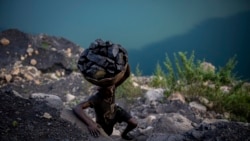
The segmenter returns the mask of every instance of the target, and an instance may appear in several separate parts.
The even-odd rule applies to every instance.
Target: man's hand
[[[90,103],[89,101],[85,101],[83,102],[82,102],[75,107],[73,109],[74,113],[76,114],[79,119],[80,119],[86,124],[91,135],[95,137],[99,137],[100,133],[99,128],[101,128],[100,125],[99,125],[86,115],[85,112],[82,111],[82,110],[87,108],[90,107]]]
[[[100,127],[98,124],[94,123],[95,124],[90,124],[88,127],[88,129],[91,135],[95,137],[99,137],[100,133],[99,129]]]

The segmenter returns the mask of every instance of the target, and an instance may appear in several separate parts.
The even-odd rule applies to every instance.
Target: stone
[[[12,91],[14,95],[18,97],[23,98],[23,96],[16,91],[14,90]]]
[[[133,81],[132,83],[134,87],[139,87],[139,84]]]
[[[56,72],[56,76],[61,77],[61,72],[58,70],[56,70],[55,74]]]
[[[229,119],[230,117],[230,113],[228,112],[224,112],[223,114],[226,119]]]
[[[12,75],[8,74],[6,75],[5,76],[5,80],[9,83],[12,79]]]
[[[214,107],[214,103],[212,102],[211,102],[206,105],[209,109],[212,109]]]
[[[202,105],[197,102],[193,101],[194,102],[190,102],[189,105],[189,106],[198,110],[202,112],[206,112],[207,110],[207,108],[206,107]]]
[[[27,52],[29,56],[33,56],[32,55],[34,51],[34,49],[30,47],[25,51]]]
[[[146,121],[147,125],[151,125],[153,122],[153,121],[157,119],[156,115],[149,115],[146,119]]]
[[[108,49],[108,57],[111,58],[115,58],[117,55],[119,51],[119,50],[118,46],[115,46],[115,45],[111,48],[110,46]]]
[[[20,68],[20,72],[23,76],[24,75],[25,78],[29,80],[33,80],[33,78],[36,78],[37,76],[37,78],[41,76],[41,73],[36,67],[32,66],[27,66]]]
[[[220,89],[223,93],[228,94],[230,92],[231,88],[232,87],[226,86],[221,86]]]
[[[35,50],[35,54],[38,55],[39,53],[39,51],[37,50]]]
[[[180,102],[185,103],[185,99],[183,95],[182,94],[178,92],[175,92],[171,94],[168,98],[168,100],[172,101],[177,100],[182,101]]]
[[[112,135],[115,136],[121,136],[121,132],[118,130],[114,128]]]
[[[65,95],[66,101],[67,102],[69,102],[75,99],[75,96],[71,94],[69,94],[69,93]]]
[[[72,49],[71,51],[71,48],[67,48],[66,52],[69,53],[71,53]]]
[[[43,115],[43,117],[47,119],[51,119],[52,117],[49,113],[45,112]]]
[[[20,60],[23,60],[21,61],[25,60],[25,57],[21,55]]]
[[[4,46],[6,46],[10,44],[10,41],[6,38],[2,38],[0,41],[0,43]]]
[[[145,95],[147,105],[148,104],[150,104],[150,102],[155,101],[159,101],[163,99],[164,95],[163,96],[164,89],[159,88],[157,89],[148,90]]]
[[[201,103],[206,105],[209,104],[209,100],[207,98],[203,97],[199,97],[199,100]]]
[[[192,121],[191,121],[184,116],[178,113],[168,113],[163,115],[152,125],[156,128],[154,128],[154,132],[163,133],[168,133],[175,134],[187,131],[193,128],[192,124],[191,126]]]
[[[65,52],[68,57],[71,57],[72,55],[71,48],[67,48],[67,50]]]
[[[25,73],[24,76],[27,80],[32,81],[34,79],[33,76],[28,73]]]
[[[14,75],[18,75],[20,72],[20,68],[18,67],[16,67],[12,69],[11,74]]]
[[[35,59],[31,59],[30,64],[34,66],[38,63],[37,62]]]
[[[52,47],[51,50],[53,51],[57,51],[57,49]]]
[[[50,73],[50,75],[49,75],[51,79],[58,80],[59,80],[58,76],[54,73]]]
[[[51,107],[60,110],[63,108],[63,103],[60,97],[59,97],[55,95],[50,94],[38,93],[34,93],[30,95],[30,98],[33,99],[40,101],[44,101],[48,102],[46,104]]]
[[[36,85],[40,85],[42,83],[38,80],[34,80],[34,81]]]
[[[149,126],[144,129],[139,129],[141,128],[138,129],[141,134],[149,134],[147,135],[152,134],[152,132],[154,128],[151,126]]]

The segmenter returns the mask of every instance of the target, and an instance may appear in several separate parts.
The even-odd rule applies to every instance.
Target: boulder
[[[182,94],[178,92],[175,92],[171,94],[170,95],[168,98],[168,100],[172,101],[177,100],[182,101],[180,102],[185,103],[185,98]]]
[[[193,128],[192,124],[191,126],[192,121],[191,121],[184,116],[178,113],[168,113],[163,115],[152,125],[155,127],[153,132],[158,133],[167,133],[176,134],[184,132],[189,130]]]
[[[47,105],[53,108],[60,110],[63,108],[63,103],[60,97],[59,97],[55,95],[40,93],[34,93],[32,94],[31,94],[30,98],[33,99],[40,101],[45,101]]]
[[[197,102],[193,101],[194,102],[190,102],[189,105],[191,108],[194,108],[202,112],[206,112],[207,110],[207,108],[203,105],[202,105]]]
[[[164,95],[163,96],[164,90],[165,89],[158,88],[160,89],[156,89],[148,90],[145,95],[146,100],[146,104],[149,104],[154,101],[161,101],[163,99]]]

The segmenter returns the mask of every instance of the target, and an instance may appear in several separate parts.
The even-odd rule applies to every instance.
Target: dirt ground
[[[26,99],[18,97],[13,93],[11,89],[0,89],[0,112],[1,116],[0,125],[0,141],[19,141],[28,140],[51,141],[89,141],[93,140],[88,134],[87,132],[84,132],[71,123],[67,121],[60,118],[60,111],[55,109],[48,106],[43,102],[30,99]],[[220,123],[207,124],[203,124],[185,133],[173,135],[163,134],[155,134],[142,139],[141,140],[139,135],[136,140],[141,141],[145,140],[152,141],[158,141],[171,140],[172,137],[174,140],[187,141],[250,141],[250,126],[248,126],[234,122],[218,122]],[[112,138],[116,140],[118,139]]]
[[[68,141],[75,141],[73,140],[82,141],[87,141],[89,136],[81,132],[78,128],[74,126],[70,123],[60,118],[60,114],[57,110],[47,106],[46,104],[41,102],[28,99],[25,99],[14,96],[12,92],[7,90],[0,90],[0,112],[1,116],[0,125],[0,134],[1,132],[0,141],[11,141],[30,140],[34,140],[49,141],[53,140]]]

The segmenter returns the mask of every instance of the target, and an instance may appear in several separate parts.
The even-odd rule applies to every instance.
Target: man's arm
[[[90,102],[88,101],[84,101],[86,102],[82,102],[73,108],[73,112],[76,114],[79,119],[80,119],[87,125],[88,129],[89,130],[91,135],[97,137],[98,137],[100,133],[99,129],[99,125],[95,122],[88,116],[87,116],[83,110],[89,107],[90,107]]]
[[[129,63],[126,70],[126,72],[124,74],[123,78],[121,78],[121,80],[116,83],[115,86],[116,87],[117,87],[123,83],[130,75],[130,68]]]

